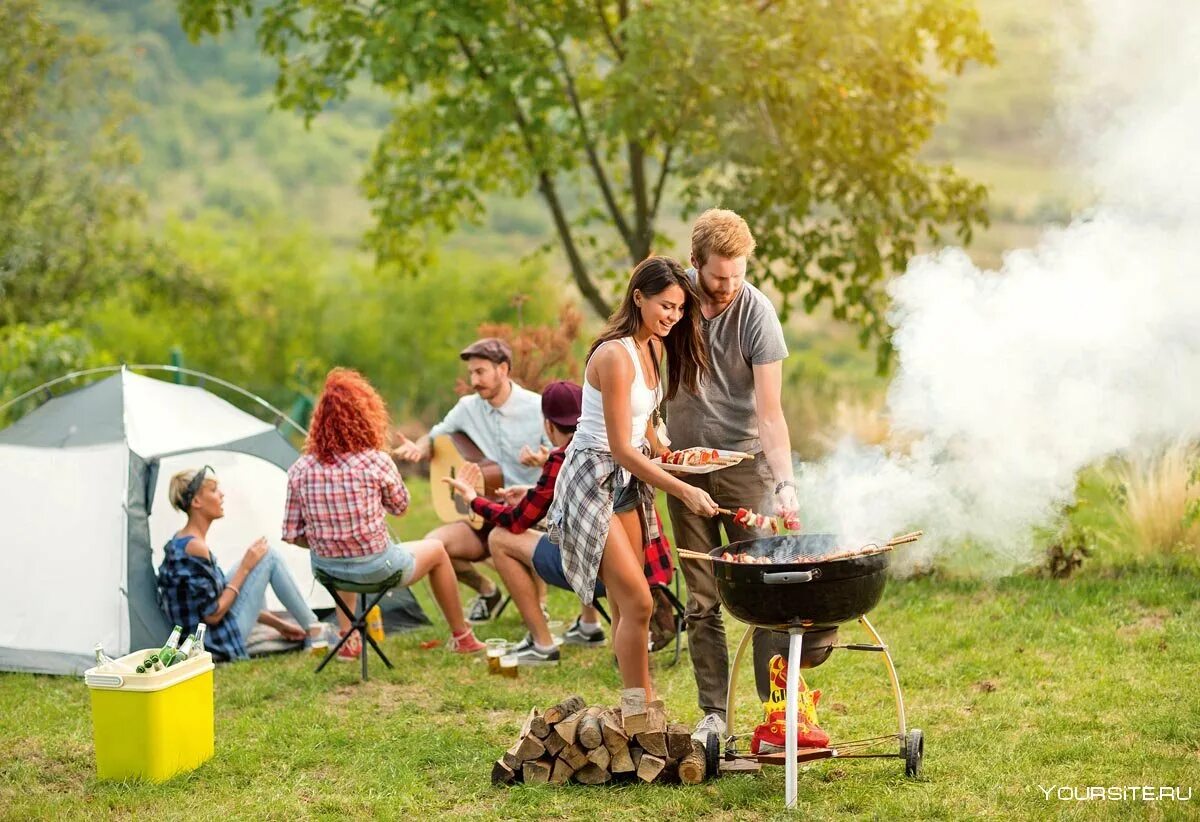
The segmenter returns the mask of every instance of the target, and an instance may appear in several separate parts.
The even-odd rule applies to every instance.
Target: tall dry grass
[[[1200,483],[1192,483],[1193,470],[1200,458],[1200,448],[1194,443],[1179,442],[1157,453],[1125,460],[1116,467],[1116,477],[1122,489],[1118,496],[1117,518],[1129,548],[1141,555],[1180,553],[1200,553],[1200,523],[1186,521],[1189,506],[1200,504]]]

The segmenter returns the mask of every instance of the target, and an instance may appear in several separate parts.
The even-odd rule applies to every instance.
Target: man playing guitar
[[[392,453],[400,461],[415,462],[430,457],[432,438],[460,431],[470,437],[484,457],[500,465],[505,485],[529,485],[537,481],[548,443],[543,432],[540,395],[515,383],[509,376],[512,362],[512,351],[508,344],[497,338],[483,338],[460,351],[460,358],[467,362],[470,385],[473,393],[463,397],[429,433],[415,442],[403,437]],[[502,598],[499,588],[474,568],[472,564],[488,557],[487,539],[492,526],[486,523],[478,531],[465,522],[454,522],[435,529],[425,538],[441,540],[450,556],[459,580],[479,593],[468,609],[468,621],[473,623],[487,622]]]

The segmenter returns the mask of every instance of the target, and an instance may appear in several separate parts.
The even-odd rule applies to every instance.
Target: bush
[[[1193,515],[1200,506],[1200,487],[1195,474],[1200,451],[1194,443],[1178,442],[1157,453],[1124,461],[1116,469],[1118,484],[1114,491],[1117,504],[1117,519],[1123,538],[1136,554],[1144,556],[1168,553],[1197,552],[1200,546],[1200,517]]]

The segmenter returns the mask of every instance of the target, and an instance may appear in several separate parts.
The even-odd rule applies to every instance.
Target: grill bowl
[[[719,599],[730,614],[745,623],[768,629],[786,631],[798,628],[805,632],[829,629],[867,613],[880,601],[886,582],[892,553],[888,551],[827,561],[818,559],[823,554],[837,553],[837,538],[830,534],[802,534],[749,539],[710,550]],[[752,564],[720,561],[723,552],[772,558],[771,564]]]

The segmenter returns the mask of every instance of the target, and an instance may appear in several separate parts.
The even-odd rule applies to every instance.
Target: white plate
[[[729,462],[711,463],[696,466],[686,465],[664,464],[660,457],[656,457],[651,461],[670,473],[681,474],[707,474],[737,464],[745,459],[744,452],[739,452],[716,449],[720,457],[728,458]]]

